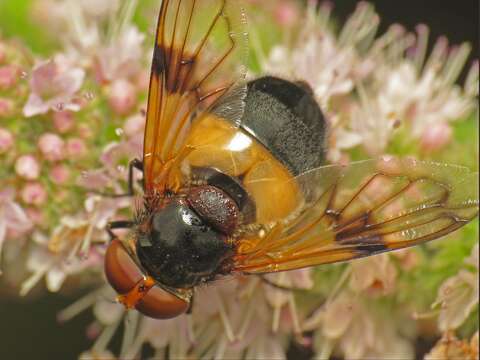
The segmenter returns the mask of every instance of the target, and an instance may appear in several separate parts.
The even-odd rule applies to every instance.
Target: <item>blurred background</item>
[[[85,329],[92,319],[90,313],[85,313],[71,321],[59,325],[56,319],[57,312],[70,304],[81,295],[74,292],[61,295],[48,294],[42,289],[35,289],[36,295],[23,300],[2,284],[0,288],[0,359],[73,359],[91,345],[85,334]],[[426,23],[431,31],[431,40],[444,35],[453,43],[470,42],[474,49],[470,58],[477,58],[479,42],[478,33],[478,24],[479,4],[478,0],[465,0],[444,2],[411,0],[395,1],[375,0],[370,2],[374,4],[381,17],[380,33],[387,29],[391,24],[399,22],[412,31],[417,23]],[[29,18],[30,4],[36,0],[0,0],[0,33],[7,37],[18,37],[39,54],[48,53],[53,43],[42,33],[42,29]],[[341,22],[355,9],[357,1],[343,0],[335,3],[334,14]],[[308,358],[310,354],[294,347],[290,352],[291,359]],[[149,23],[151,19],[147,21],[139,15],[138,22],[144,24]]]

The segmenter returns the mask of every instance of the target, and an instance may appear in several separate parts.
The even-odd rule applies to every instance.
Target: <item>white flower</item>
[[[391,318],[385,318],[371,303],[367,303],[360,297],[348,291],[343,291],[334,300],[329,301],[306,321],[304,330],[317,330],[314,341],[314,348],[319,358],[329,358],[335,343],[343,356],[348,359],[364,359],[368,358],[383,359],[407,359],[412,357],[413,349],[406,339],[404,339],[396,327],[397,321]],[[405,328],[405,324],[401,325]]]
[[[376,295],[384,295],[394,292],[397,274],[397,271],[388,254],[381,254],[366,259],[362,259],[352,262],[351,267],[350,288],[357,292],[365,291],[369,294]]]
[[[462,325],[479,302],[479,284],[478,261],[478,242],[472,249],[471,256],[466,259],[465,263],[475,266],[475,272],[462,269],[455,275],[445,280],[439,289],[436,301],[432,306],[440,305],[440,313],[438,319],[439,328],[444,332],[455,329]]]
[[[50,238],[37,232],[35,238],[37,245],[33,249],[27,261],[27,268],[33,274],[22,283],[20,292],[23,297],[45,276],[48,289],[53,292],[59,291],[64,282],[69,275],[77,274],[89,268],[101,272],[103,259],[97,249],[91,247],[92,243],[99,243],[104,244],[108,239],[105,227],[107,223],[119,209],[130,205],[130,199],[108,199],[95,196],[86,199],[85,206],[86,211],[76,216],[65,216],[60,219],[60,223],[53,231]]]
[[[360,4],[355,12],[348,20],[346,24],[338,36],[333,33],[330,28],[329,15],[331,10],[328,5],[322,6],[317,14],[315,9],[316,5],[311,1],[307,17],[300,34],[296,40],[294,47],[290,49],[282,45],[274,47],[268,59],[263,59],[262,67],[264,72],[280,75],[295,80],[306,81],[312,88],[316,98],[323,108],[329,110],[330,106],[329,102],[335,96],[349,94],[354,88],[356,76],[364,76],[365,71],[360,71],[356,47],[361,44],[365,45],[366,41],[375,34],[379,20],[372,7],[365,3]]]

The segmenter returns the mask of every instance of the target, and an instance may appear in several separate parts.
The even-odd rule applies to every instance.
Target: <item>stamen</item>
[[[336,285],[331,292],[329,297],[327,298],[325,302],[325,306],[328,306],[337,296],[339,292],[346,282],[351,274],[352,270],[351,265],[347,265],[340,278],[337,282]]]
[[[444,37],[440,37],[435,44],[430,56],[424,68],[424,72],[431,70],[435,72],[438,72],[441,66],[445,59],[447,51],[448,44],[448,40]]]
[[[464,92],[465,90],[466,94],[473,97],[478,95],[479,67],[479,62],[480,61],[476,60],[471,67],[467,75],[464,87]]]
[[[191,343],[196,343],[196,336],[194,330],[193,318],[192,315],[188,314],[187,316],[186,314],[187,322],[187,336]]]
[[[441,311],[441,309],[437,309],[435,310],[431,310],[433,311],[419,313],[415,312],[412,314],[412,318],[415,320],[428,319],[430,319],[437,316]]]
[[[423,65],[425,61],[427,51],[429,35],[429,29],[425,24],[421,24],[416,27],[417,33],[417,37],[415,53],[413,60],[414,65],[417,71],[417,74],[420,75],[422,70]]]
[[[218,341],[217,349],[213,358],[216,360],[217,359],[224,359],[224,357],[227,345],[227,340],[225,336],[222,336],[219,342]]]
[[[291,316],[292,316],[293,328],[295,334],[299,334],[301,333],[301,329],[296,306],[295,297],[291,294],[290,294],[288,303]]]
[[[94,344],[92,348],[92,352],[95,352],[100,353],[104,351],[105,351],[108,345],[115,333],[123,317],[119,317],[114,323],[106,327],[98,338]]]
[[[90,224],[87,229],[85,236],[82,242],[82,245],[80,251],[80,256],[85,259],[88,255],[90,249],[93,231],[94,225]],[[92,218],[96,218],[98,212],[95,212],[92,217]]]
[[[53,265],[53,262],[48,262],[34,272],[28,279],[23,282],[20,291],[20,296],[24,296],[28,294],[31,290],[43,277],[49,270]]]
[[[282,307],[280,306],[275,306],[273,312],[272,331],[274,333],[276,333],[278,331],[280,318],[281,310]]]
[[[124,357],[122,358],[129,359],[134,359],[140,352],[142,347],[145,342],[146,332],[144,326],[143,326],[145,322],[146,318],[142,316],[138,316],[139,320],[139,324],[137,327],[138,329],[142,329],[137,332],[137,334],[136,338],[132,341],[132,345],[128,348]]]
[[[460,74],[466,62],[471,50],[471,46],[467,43],[463,43],[459,48],[452,52],[448,58],[443,72],[444,74],[444,86],[451,86],[456,81]]]
[[[120,358],[126,358],[127,353],[131,347],[135,338],[135,333],[136,335],[140,314],[136,311],[128,311],[124,319],[124,331],[121,349],[120,354]]]
[[[185,338],[182,327],[177,322],[177,336],[174,336],[171,342],[170,343],[170,354],[169,358],[174,359],[182,359],[186,357],[187,352],[188,348],[188,344],[186,343]]]
[[[335,343],[331,340],[323,336],[322,335],[321,342],[321,346],[318,347],[320,351],[316,356],[316,359],[330,359],[332,354]]]
[[[57,318],[58,321],[63,322],[68,321],[75,317],[82,312],[92,306],[97,300],[107,289],[105,286],[101,288],[96,290],[89,293],[73,303],[58,313]]]
[[[76,241],[73,246],[69,253],[66,257],[64,261],[66,264],[71,263],[76,256],[82,243],[83,242],[77,241]]]
[[[214,292],[217,298],[217,300],[219,307],[219,311],[220,315],[227,337],[230,342],[234,342],[235,338],[232,327],[227,314],[223,301],[218,293],[219,292],[215,289],[214,288]]]
[[[329,1],[325,1],[321,3],[318,13],[318,21],[321,27],[327,29],[330,19],[331,14],[333,7],[332,3]],[[307,23],[311,25],[315,22],[314,18],[316,13],[317,1],[310,1],[308,4],[308,9],[307,11],[308,19]]]
[[[247,305],[247,311],[244,317],[244,320],[237,334],[237,339],[242,340],[244,337],[249,325],[254,312],[254,306],[252,306],[253,298],[253,296],[250,300]]]

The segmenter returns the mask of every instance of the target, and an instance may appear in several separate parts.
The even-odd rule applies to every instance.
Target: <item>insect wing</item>
[[[242,82],[246,72],[247,42],[245,14],[237,0],[163,0],[161,7],[153,57],[144,144],[144,175],[146,192],[161,191],[172,186],[168,183],[169,174],[181,161],[184,140],[193,119],[208,111],[213,111],[233,122],[240,118],[242,114],[243,99],[246,93],[238,84]]]
[[[261,273],[281,271],[353,259],[411,246],[446,235],[464,225],[477,216],[479,203],[478,188],[478,173],[473,173],[463,167],[406,159],[387,158],[353,163],[347,166],[326,166],[305,173],[295,179],[304,189],[306,203],[294,218],[266,226],[260,236],[248,237],[240,241],[235,259],[236,270],[248,273]]]

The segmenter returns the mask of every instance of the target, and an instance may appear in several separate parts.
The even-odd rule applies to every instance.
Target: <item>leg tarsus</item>
[[[187,308],[186,314],[191,314],[193,309],[194,301],[194,295],[192,295],[190,301],[188,309]]]

